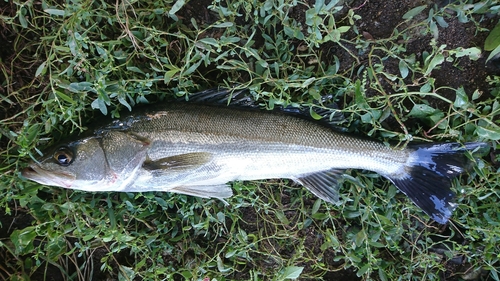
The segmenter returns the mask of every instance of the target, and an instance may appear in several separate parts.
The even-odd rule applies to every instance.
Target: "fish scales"
[[[132,124],[129,130],[148,139],[159,141],[157,145],[152,145],[150,158],[156,159],[175,154],[180,147],[176,146],[173,150],[168,149],[172,144],[181,142],[186,144],[184,152],[207,151],[216,152],[221,159],[225,155],[232,155],[236,157],[254,152],[252,159],[255,164],[253,168],[258,168],[267,170],[278,165],[291,165],[287,170],[301,169],[303,173],[334,168],[356,168],[370,170],[382,173],[390,173],[402,168],[408,156],[408,151],[392,149],[381,143],[356,138],[335,132],[331,129],[315,123],[292,116],[255,111],[234,112],[234,109],[199,105],[178,105],[171,109],[157,113],[148,119],[142,118]],[[304,170],[305,162],[315,162],[314,167]],[[279,177],[290,176],[290,174],[282,175],[277,174],[272,177]],[[232,179],[250,179],[242,174],[241,178]],[[318,152],[313,155],[312,151]]]

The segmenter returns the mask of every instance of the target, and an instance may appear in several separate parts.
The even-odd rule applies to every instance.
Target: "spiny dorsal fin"
[[[302,175],[294,179],[295,181],[304,186],[308,189],[315,195],[320,198],[328,202],[335,204],[339,200],[338,187],[338,180],[344,172],[344,170],[334,169],[330,169],[332,170],[323,171],[305,175]]]
[[[233,106],[247,108],[260,108],[262,105],[258,102],[257,102],[248,89],[242,89],[238,90],[234,89],[214,88],[191,94],[188,96],[188,100],[190,103],[207,104],[218,105]]]
[[[238,90],[234,89],[215,88],[191,94],[188,97],[190,103],[196,103],[216,105],[224,105],[224,106],[256,109],[265,107],[264,103],[259,103],[248,89],[242,89]],[[326,103],[332,98],[329,96],[325,96],[321,103],[326,104],[327,105],[321,106],[318,104],[313,104],[308,106],[304,106],[296,104],[285,106],[275,106],[274,111],[309,119],[313,119],[338,130],[343,130],[339,125],[347,120],[336,104],[332,102]]]

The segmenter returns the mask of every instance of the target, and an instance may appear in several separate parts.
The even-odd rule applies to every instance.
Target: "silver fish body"
[[[464,152],[487,146],[482,143],[468,143],[463,146],[456,143],[414,146],[403,149],[394,149],[375,141],[362,139],[339,133],[324,125],[288,114],[199,104],[173,103],[159,110],[131,116],[115,121],[97,130],[91,136],[60,145],[32,164],[22,172],[24,177],[43,184],[87,191],[118,191],[127,192],[168,191],[203,197],[227,198],[233,194],[227,182],[238,180],[252,180],[274,178],[289,178],[303,185],[320,198],[330,202],[338,201],[338,194],[335,186],[339,176],[348,168],[374,171],[390,180],[436,221],[446,223],[456,205],[452,201],[454,195],[450,188],[450,179],[464,171],[469,162]]]

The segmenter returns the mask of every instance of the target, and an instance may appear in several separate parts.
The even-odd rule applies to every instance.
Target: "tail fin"
[[[412,145],[407,148],[414,151],[408,160],[404,175],[388,176],[388,177],[400,191],[407,195],[410,199],[434,220],[441,224],[445,224],[452,214],[457,205],[453,201],[455,195],[451,190],[451,179],[466,171],[472,164],[467,156],[467,152],[473,153],[486,150],[490,147],[485,143],[467,143],[463,145],[458,143],[442,143],[444,144],[422,145]]]

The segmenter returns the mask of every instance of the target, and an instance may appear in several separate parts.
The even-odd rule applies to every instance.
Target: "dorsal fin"
[[[264,103],[259,103],[248,89],[238,89],[215,88],[191,94],[188,97],[188,102],[192,103],[216,105],[255,109],[266,107]],[[281,112],[287,114],[318,121],[328,126],[338,130],[343,130],[339,125],[345,121],[345,117],[336,104],[331,102],[324,106],[316,104],[305,106],[295,104],[287,106],[275,106],[274,111]],[[322,102],[326,102],[332,98],[326,95]],[[182,97],[182,101],[186,101],[186,99]]]
[[[214,88],[191,94],[188,97],[188,101],[191,103],[195,103],[230,106],[248,108],[259,108],[263,105],[257,102],[248,89],[238,89]]]

